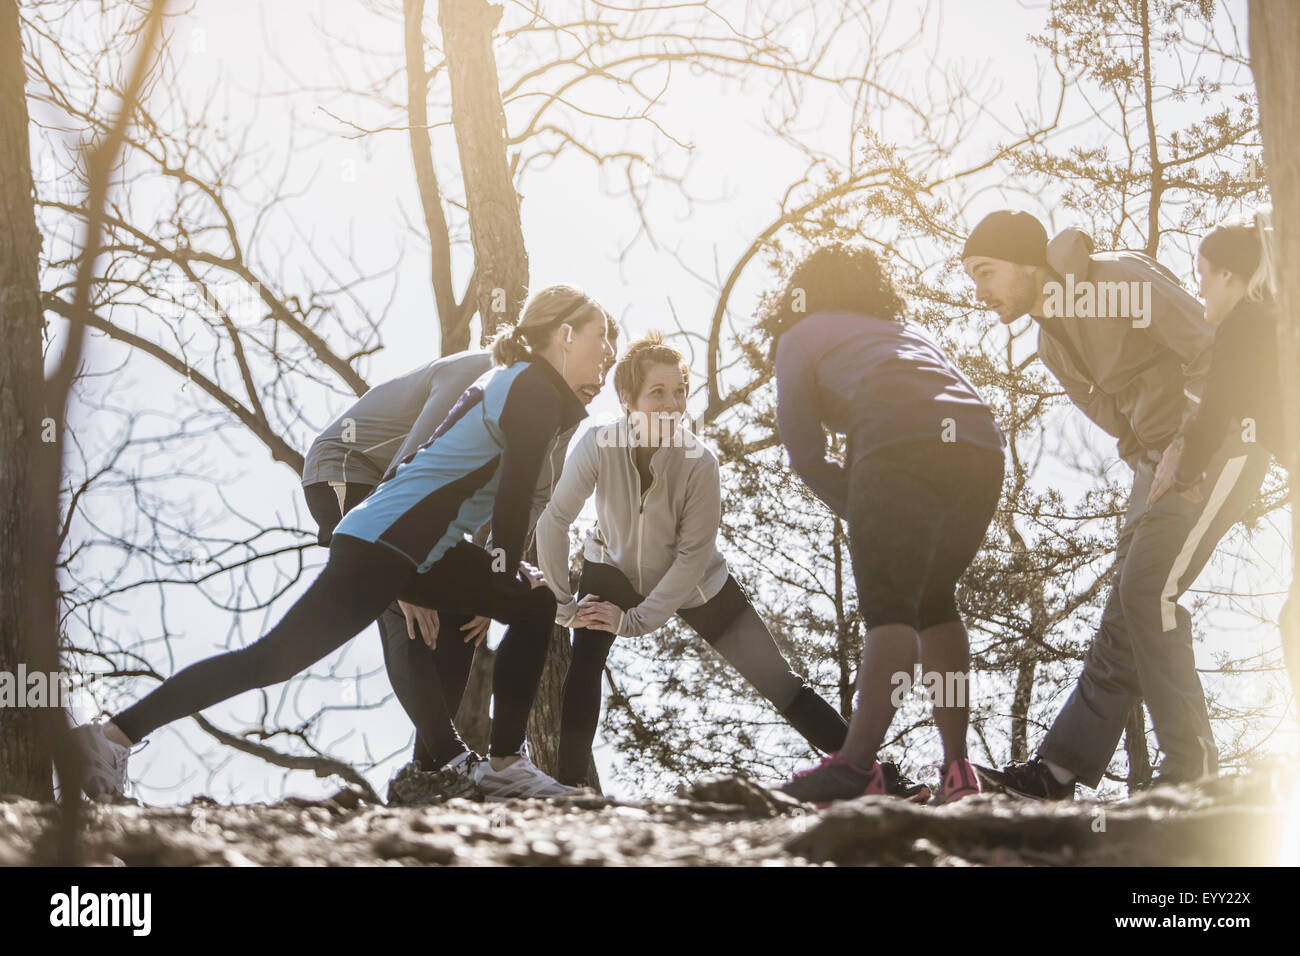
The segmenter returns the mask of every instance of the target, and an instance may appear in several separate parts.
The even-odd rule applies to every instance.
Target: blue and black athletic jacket
[[[408,559],[419,573],[427,572],[449,549],[491,519],[495,545],[504,551],[506,575],[515,580],[527,535],[531,502],[543,462],[557,435],[575,426],[587,414],[583,403],[549,362],[539,359],[491,369],[465,391],[430,440],[404,459],[372,493],[344,517],[334,532],[387,546]]]

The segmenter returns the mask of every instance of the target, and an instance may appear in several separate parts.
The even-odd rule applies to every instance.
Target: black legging
[[[404,710],[417,729],[412,759],[424,770],[436,770],[468,749],[453,723],[467,685],[476,649],[474,643],[464,643],[465,632],[460,629],[474,616],[440,611],[437,645],[431,650],[419,636],[413,640],[409,637],[405,616],[393,605],[385,609],[379,621],[386,668],[391,685]]]
[[[812,746],[826,753],[839,750],[848,728],[842,716],[790,669],[768,629],[735,579],[729,575],[721,590],[703,606],[679,610],[677,614],[753,685]],[[606,631],[578,628],[573,631],[572,659],[565,680],[557,779],[564,784],[580,785],[585,779],[601,703],[601,682],[604,665],[616,635]],[[618,568],[597,562],[584,562],[577,595],[593,594],[627,611],[644,600]]]
[[[410,639],[405,617],[395,603],[386,608],[378,622],[387,674],[399,702],[417,729],[412,760],[423,769],[435,770],[468,749],[453,724],[472,668],[475,646],[464,642],[461,627],[473,618],[439,610],[439,640],[432,651],[420,638]],[[374,486],[346,483],[342,509],[337,492],[327,481],[305,485],[304,494],[310,513],[319,526],[318,543],[329,546],[334,529],[345,515],[372,491]]]
[[[493,679],[494,702],[490,754],[505,755],[519,752],[544,663],[555,612],[555,598],[548,587],[531,588],[521,581],[507,588],[491,570],[493,558],[487,551],[466,541],[453,546],[427,573],[416,573],[407,560],[386,547],[337,533],[332,540],[329,560],[315,581],[268,634],[244,649],[208,658],[178,672],[141,700],[111,719],[133,743],[171,721],[197,712],[244,691],[284,682],[335,650],[377,618],[396,599],[465,615],[486,615],[508,626],[496,655]],[[418,732],[432,736],[439,728],[417,725]]]

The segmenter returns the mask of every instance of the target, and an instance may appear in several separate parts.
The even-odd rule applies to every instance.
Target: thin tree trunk
[[[1290,437],[1287,463],[1293,487],[1300,470],[1300,380],[1296,373],[1300,366],[1300,115],[1297,111],[1296,94],[1300,87],[1300,68],[1296,55],[1300,47],[1300,5],[1286,0],[1250,0],[1249,46],[1260,105],[1260,124],[1265,163],[1274,209],[1274,241],[1278,264],[1279,341],[1278,346],[1286,434]],[[1300,576],[1295,573],[1294,564],[1288,611],[1281,623],[1293,688],[1300,695]],[[1300,540],[1300,511],[1292,495],[1292,551]]]
[[[514,324],[519,315],[528,284],[528,259],[523,238],[518,197],[511,174],[506,137],[506,125],[493,46],[493,34],[503,10],[482,0],[443,0],[438,15],[451,86],[453,120],[469,217],[477,280],[478,309],[485,338],[502,323]]]
[[[428,77],[425,68],[425,40],[423,30],[425,0],[404,0],[404,43],[406,64],[408,133],[418,189],[430,246],[430,270],[440,332],[441,356],[447,356],[469,348],[469,326],[467,317],[462,321],[462,307],[456,302],[452,280],[451,249],[450,235],[442,204],[442,195],[433,159],[427,111]]]
[[[0,163],[0,322],[3,326],[3,345],[0,349],[0,442],[5,462],[0,471],[0,671],[16,680],[20,663],[33,673],[49,670],[49,653],[41,655],[23,639],[41,633],[30,628],[52,626],[51,613],[40,614],[40,624],[33,620],[29,580],[39,536],[54,529],[39,527],[27,495],[40,458],[52,456],[52,445],[42,442],[44,376],[41,343],[43,322],[38,281],[40,240],[35,223],[24,71],[17,5],[13,0],[0,0]],[[40,710],[21,706],[0,706],[0,792],[49,801],[53,796],[50,753],[42,744]],[[52,562],[47,574],[53,578]]]
[[[856,669],[858,658],[851,645],[855,630],[850,625],[845,611],[846,601],[844,590],[844,579],[845,573],[843,547],[844,535],[841,522],[836,518],[832,538],[832,551],[834,570],[837,633],[836,652],[838,679],[837,689],[840,715],[847,721],[851,721],[854,707],[853,697],[856,683]]]
[[[1022,762],[1028,759],[1028,714],[1034,687],[1037,665],[1037,660],[1030,659],[1021,663],[1017,670],[1015,687],[1011,711],[1010,760],[1014,762]]]
[[[1152,778],[1152,767],[1146,737],[1146,717],[1143,704],[1139,702],[1131,708],[1126,724],[1124,736],[1124,744],[1128,759],[1129,773],[1127,784],[1130,792],[1145,786]]]
[[[45,404],[40,439],[45,448],[35,448],[37,431],[33,423],[18,420],[15,438],[25,444],[22,538],[4,542],[2,549],[22,548],[24,577],[20,584],[20,652],[56,686],[59,666],[58,601],[56,563],[59,546],[59,499],[62,482],[62,451],[70,392],[80,369],[85,329],[82,316],[89,311],[95,264],[99,256],[110,179],[159,39],[166,0],[154,0],[145,13],[128,81],[122,91],[119,109],[99,142],[86,152],[86,222],[72,290],[73,310],[56,367],[48,380],[40,384],[10,378],[6,370],[3,391],[26,386],[38,388]],[[24,96],[18,11],[12,0],[0,0],[0,59],[4,60],[3,129],[13,132],[15,155],[3,157],[17,163],[17,178],[10,181],[14,195],[4,197],[7,235],[27,233],[28,244],[35,234],[25,103],[15,104],[13,97]],[[37,859],[52,859],[65,865],[79,863],[82,761],[68,728],[64,706],[46,706],[39,711],[39,732],[25,745],[37,747],[46,780],[52,764],[60,780],[61,814],[52,852],[47,840],[36,852]],[[23,312],[22,328],[41,320],[34,247],[25,243],[0,257],[16,256],[14,271],[6,269],[0,290],[27,311],[35,300],[35,314]],[[22,213],[16,190],[26,187],[27,210]],[[19,252],[32,256],[29,262],[17,262]],[[2,399],[18,408],[19,396]],[[46,445],[45,422],[51,425]],[[6,302],[5,319],[12,313]]]
[[[490,706],[494,652],[483,643],[476,650],[465,692],[455,718],[456,727],[466,745],[479,754],[487,754],[490,740]]]

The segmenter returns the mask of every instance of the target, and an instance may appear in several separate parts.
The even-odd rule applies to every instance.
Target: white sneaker
[[[87,796],[97,800],[116,798],[125,799],[128,782],[127,766],[131,748],[117,744],[105,735],[102,721],[97,721],[74,728],[73,733],[84,759],[83,774],[83,789]]]
[[[472,782],[475,780],[476,768],[480,763],[484,762],[484,758],[476,752],[470,750],[462,753],[439,768],[439,772],[447,772],[454,773]]]
[[[524,753],[521,758],[500,771],[493,770],[489,759],[484,759],[474,767],[474,781],[488,801],[502,801],[514,798],[550,798],[578,792],[579,788],[563,785],[536,767]]]

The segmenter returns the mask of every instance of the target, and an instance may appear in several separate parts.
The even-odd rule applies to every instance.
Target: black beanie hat
[[[1008,210],[1000,210],[989,214],[973,229],[964,246],[961,258],[965,259],[974,256],[982,256],[1030,266],[1046,265],[1047,233],[1040,221],[1030,213]]]

